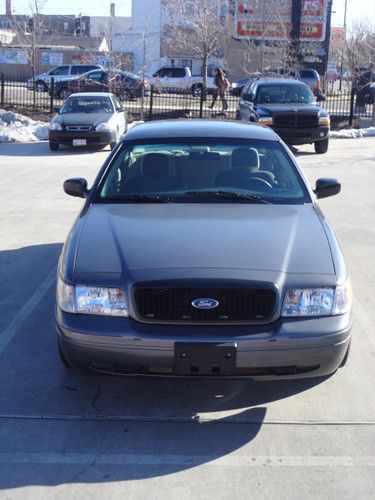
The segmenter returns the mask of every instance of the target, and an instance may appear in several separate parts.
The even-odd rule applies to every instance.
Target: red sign
[[[235,0],[235,11],[234,38],[260,40],[286,40],[290,35],[292,24],[292,10],[293,4],[292,0],[270,0],[261,2],[258,0]],[[301,23],[300,38],[304,41],[312,41],[317,42],[325,40],[328,0],[302,0],[301,15]]]

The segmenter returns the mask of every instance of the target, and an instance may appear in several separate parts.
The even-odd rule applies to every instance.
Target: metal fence
[[[153,89],[131,97],[127,92],[127,99],[123,101],[130,120],[151,120],[171,118],[217,118],[224,117],[228,119],[235,119],[239,97],[226,94],[227,110],[223,113],[220,98],[216,101],[215,106],[211,110],[212,96],[203,92],[199,95],[194,97],[189,93],[184,93],[176,89],[170,89],[166,92],[159,92]],[[52,78],[48,91],[33,88],[24,81],[11,81],[6,79],[5,74],[0,74],[0,108],[12,110],[27,114],[48,115],[54,114],[63,104],[63,100],[56,96],[54,90],[55,83]],[[336,92],[327,93],[326,100],[319,104],[329,112],[333,129],[355,124],[360,117],[372,118],[375,105],[371,102],[361,102],[356,93],[352,91]],[[111,90],[121,98],[124,94],[123,89],[112,86]]]

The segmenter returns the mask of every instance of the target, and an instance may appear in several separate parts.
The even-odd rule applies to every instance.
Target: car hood
[[[271,271],[279,273],[297,273],[334,276],[334,268],[329,245],[322,223],[312,205],[282,205],[230,204],[93,204],[87,211],[76,251],[74,276],[96,275],[102,273],[119,273],[131,280],[136,280],[141,274],[136,271],[143,270],[148,279],[155,279],[152,269],[165,275],[172,269],[200,269],[200,276],[209,269],[220,276],[220,269]],[[172,271],[170,276],[177,277]]]
[[[65,114],[59,114],[53,121],[61,124],[68,125],[90,125],[94,126],[94,127],[100,123],[106,122],[110,120],[113,115],[112,113],[69,113]]]
[[[266,104],[261,104],[257,105],[257,111],[260,113],[264,113],[270,115],[281,112],[315,112],[317,113],[321,111],[320,105],[315,104],[293,103],[287,103],[283,104],[279,103],[268,103]]]

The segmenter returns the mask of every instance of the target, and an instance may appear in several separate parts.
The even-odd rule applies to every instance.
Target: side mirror
[[[337,179],[329,178],[321,178],[316,181],[316,186],[314,192],[318,199],[329,197],[338,194],[341,190],[341,183]]]
[[[76,197],[86,198],[87,192],[88,192],[86,179],[80,178],[73,178],[65,181],[63,185],[63,188],[66,194]]]
[[[316,95],[316,98],[317,102],[327,101],[326,100],[326,95],[322,93],[320,93]]]
[[[249,94],[245,93],[247,94],[242,94],[241,96],[244,101],[250,102],[252,101],[251,96],[251,94]]]

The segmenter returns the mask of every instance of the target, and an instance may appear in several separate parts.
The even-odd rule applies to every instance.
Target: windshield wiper
[[[118,202],[123,202],[146,203],[173,203],[174,199],[169,197],[151,196],[147,195],[135,194],[129,194],[127,195],[122,195],[111,197],[107,197],[103,199],[103,201]]]
[[[218,190],[220,191],[188,191],[183,194],[187,195],[208,197],[212,197],[218,199],[239,200],[243,200],[266,204],[273,204],[269,201],[268,201],[257,195],[252,195],[236,192],[224,191]]]

